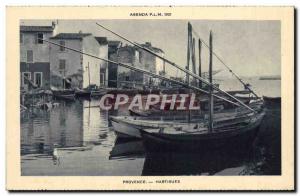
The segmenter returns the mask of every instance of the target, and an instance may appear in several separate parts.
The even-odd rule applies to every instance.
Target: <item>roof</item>
[[[110,54],[116,52],[119,46],[120,47],[122,43],[123,42],[115,40],[111,40],[109,41],[108,42],[108,51]]]
[[[109,42],[108,40],[108,46],[111,47],[118,47],[120,45],[121,41],[114,40],[110,40]]]
[[[53,32],[54,28],[53,26],[20,26],[20,31],[25,32]]]
[[[146,42],[145,44],[141,44],[141,46],[149,49],[157,53],[164,53],[164,51],[162,49],[155,47],[152,46],[150,42]]]
[[[95,38],[98,42],[100,45],[104,45],[108,44],[108,41],[106,37],[95,37]]]
[[[60,33],[55,36],[50,38],[51,39],[81,39],[87,36],[93,35],[90,33]]]

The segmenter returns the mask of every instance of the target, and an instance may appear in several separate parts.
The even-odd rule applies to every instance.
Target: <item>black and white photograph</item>
[[[169,175],[281,175],[281,88],[280,21],[255,21],[163,20],[159,21],[153,20],[55,20],[51,21],[33,20],[20,20],[20,62],[21,84],[20,88],[21,136],[21,165],[22,175],[69,175],[118,175]]]
[[[128,190],[132,191],[173,190],[294,190],[294,103],[294,11],[292,7],[111,7],[8,7],[7,33],[7,66],[7,100],[7,190]]]

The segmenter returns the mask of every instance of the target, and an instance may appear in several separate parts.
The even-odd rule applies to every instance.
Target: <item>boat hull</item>
[[[69,90],[65,89],[67,90],[52,90],[53,96],[58,99],[70,100],[74,100],[75,96],[75,90],[71,89]]]
[[[257,121],[240,129],[234,129],[230,131],[219,131],[217,130],[211,133],[205,134],[170,134],[156,133],[152,133],[142,130],[140,131],[142,136],[143,141],[146,151],[151,152],[171,152],[175,151],[188,152],[199,152],[208,150],[219,149],[224,148],[233,150],[239,150],[243,148],[251,146],[252,143],[257,134],[263,115]]]
[[[134,127],[135,126],[130,126],[125,123],[119,122],[112,119],[112,125],[115,131],[118,136],[118,137],[125,138],[141,138],[140,130]]]

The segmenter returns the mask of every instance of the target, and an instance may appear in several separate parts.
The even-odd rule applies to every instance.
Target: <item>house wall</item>
[[[106,61],[102,60],[100,60],[100,74],[104,74],[105,78],[104,76],[104,82],[106,83],[100,85],[103,86],[108,86],[108,63]],[[108,45],[106,44],[100,44],[99,53],[99,57],[106,59],[108,59]]]
[[[34,82],[34,77],[35,77],[34,73],[41,72],[42,74],[42,87],[47,88],[51,87],[50,86],[50,71],[49,73],[50,68],[50,64],[49,62],[45,62],[29,63],[22,62],[20,63],[20,67],[21,77],[23,72],[30,72],[31,74],[31,81]],[[21,81],[20,82],[22,87],[22,79],[20,76]]]
[[[31,74],[31,80],[34,84],[35,78],[35,74],[33,73],[41,72],[42,74],[42,83],[41,87],[44,88],[49,88],[50,84],[50,63],[49,50],[49,46],[48,44],[44,42],[43,44],[36,43],[36,38],[37,32],[19,32],[21,33],[23,38],[23,42],[20,42],[20,84],[21,88],[29,89],[27,85],[23,85],[22,80],[22,73],[25,72],[30,72]],[[33,54],[33,62],[27,63],[27,50],[32,50]],[[44,36],[44,39],[47,39],[52,36],[52,32],[43,32]]]
[[[83,55],[73,51],[66,49],[64,50],[66,51],[60,51],[60,47],[59,46],[51,45],[50,48],[50,79],[51,85],[52,85],[59,88],[63,87],[63,82],[62,78],[64,77],[68,77],[72,79],[72,86],[81,88],[82,86],[82,74],[84,70],[83,69],[82,65],[83,59]],[[80,39],[64,39],[65,43],[65,46],[78,50],[82,50],[82,43]],[[59,60],[61,59],[65,59],[66,61],[65,72],[63,73],[59,68]],[[59,44],[60,39],[51,39],[51,41],[56,43]]]
[[[155,57],[155,61],[156,73],[157,74],[163,73],[164,69],[164,61],[161,59],[157,57]],[[163,57],[164,57],[164,53],[160,53],[162,52],[158,53],[157,54],[159,55]]]
[[[117,79],[118,83],[117,86],[120,87],[124,86],[128,87],[143,88],[147,76],[141,73],[125,68],[121,66],[117,66],[110,70],[110,75],[112,76],[114,75],[113,71],[117,71]],[[134,47],[130,46],[125,46],[121,48],[120,47],[117,53],[113,54],[110,55],[110,59],[114,61],[119,62],[126,64],[128,64],[135,67],[142,68],[144,69],[144,67],[140,58],[140,54],[138,50]],[[116,83],[112,82],[110,83],[116,85],[114,84]]]
[[[33,52],[33,62],[49,62],[49,44],[45,42],[42,44],[35,43],[36,36],[37,32],[19,32],[23,34],[23,43],[20,43],[20,62],[27,62],[27,50],[32,50]],[[43,32],[44,36],[44,39],[48,39],[52,36],[52,32]]]
[[[89,86],[89,84],[94,84],[98,86],[100,86],[100,65],[103,65],[103,61],[100,60],[96,58],[85,55],[83,55],[83,81],[83,88],[85,88]],[[83,42],[82,49],[83,47],[83,52],[97,56],[99,56],[100,50],[100,46],[97,40],[92,36],[88,36],[83,38]]]

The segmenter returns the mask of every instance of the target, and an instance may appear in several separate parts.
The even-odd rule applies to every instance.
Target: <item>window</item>
[[[34,75],[34,83],[37,87],[41,87],[42,85],[42,76],[43,78],[42,72],[35,72]]]
[[[66,66],[66,60],[64,59],[60,59],[59,62],[59,69],[61,70],[65,70]]]
[[[20,43],[23,44],[23,40],[24,34],[22,33],[20,33]]]
[[[37,33],[37,43],[39,44],[43,44],[43,38],[44,40],[43,33]]]
[[[31,80],[31,73],[29,72],[22,72],[22,86],[27,85],[28,84],[28,80]]]
[[[27,50],[27,63],[32,63],[33,61],[33,51],[31,50]]]
[[[65,51],[65,46],[64,48],[65,45],[65,41],[61,40],[60,42],[59,40],[59,45],[62,45],[60,47],[60,51]]]
[[[125,79],[125,81],[129,81],[129,76],[126,76]]]

